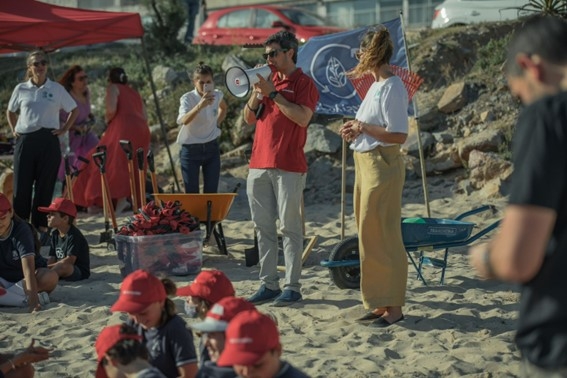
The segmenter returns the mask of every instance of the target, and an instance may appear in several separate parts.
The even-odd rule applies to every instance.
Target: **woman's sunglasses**
[[[277,56],[279,52],[286,52],[290,49],[276,49],[267,53],[263,53],[262,55],[264,59],[268,59],[268,57],[273,58]]]
[[[49,63],[45,60],[40,60],[42,61],[36,61],[31,64],[35,67],[39,67],[41,64],[41,66],[45,66]]]

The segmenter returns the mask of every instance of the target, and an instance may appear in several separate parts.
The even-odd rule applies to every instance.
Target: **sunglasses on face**
[[[35,67],[39,67],[41,64],[41,66],[45,66],[49,63],[45,60],[40,60],[42,61],[36,61],[31,64]]]
[[[262,55],[264,59],[273,58],[277,56],[279,52],[286,52],[290,49],[276,49],[262,54]]]

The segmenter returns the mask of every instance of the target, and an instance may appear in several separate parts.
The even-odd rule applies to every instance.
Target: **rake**
[[[390,66],[392,72],[401,79],[408,93],[408,100],[411,101],[411,100],[424,80],[424,79],[414,72],[408,70],[408,69],[393,65]],[[367,74],[360,77],[350,79],[357,93],[362,100],[375,80],[372,74]]]

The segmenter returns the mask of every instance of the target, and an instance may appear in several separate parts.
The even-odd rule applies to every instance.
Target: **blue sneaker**
[[[248,297],[248,301],[256,305],[264,303],[269,301],[279,296],[282,292],[280,289],[274,290],[268,289],[265,285],[261,285],[261,286],[257,292],[249,298]]]
[[[282,294],[275,299],[273,303],[273,306],[278,307],[282,307],[287,306],[300,301],[302,300],[302,296],[301,293],[291,290],[288,289],[284,290]]]

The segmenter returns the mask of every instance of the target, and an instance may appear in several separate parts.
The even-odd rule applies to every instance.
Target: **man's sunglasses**
[[[279,52],[286,52],[290,49],[276,49],[267,53],[263,53],[262,55],[264,59],[273,58],[277,56]]]
[[[49,63],[45,60],[40,60],[42,61],[36,61],[31,64],[35,67],[39,67],[41,64],[41,66],[45,66]]]

